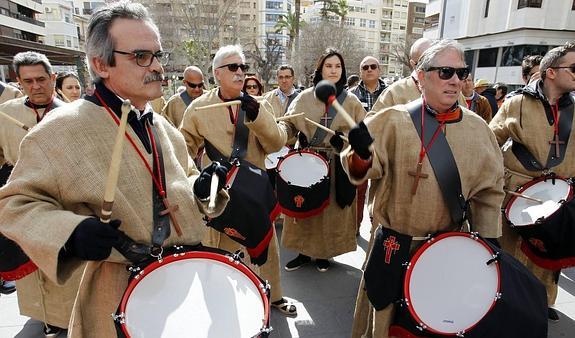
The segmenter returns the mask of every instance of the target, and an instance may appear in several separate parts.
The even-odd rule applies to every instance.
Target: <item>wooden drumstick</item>
[[[529,200],[542,204],[544,203],[544,201],[530,196],[519,193],[513,191],[505,190],[508,193],[515,196]]]
[[[18,126],[22,128],[27,131],[30,129],[30,128],[21,122],[4,112],[0,111],[0,116],[1,116],[14,123]]]
[[[236,105],[241,105],[242,101],[240,100],[231,100],[233,101],[229,101],[218,103],[208,105],[194,108],[196,110],[202,110],[220,107],[224,107]],[[260,99],[255,99],[258,103],[263,101],[266,100],[262,98]]]
[[[319,128],[322,129],[331,134],[335,136],[336,132],[310,119],[306,117],[305,119],[306,121],[307,122],[314,125]],[[349,143],[349,141],[347,137],[342,135],[343,136],[339,136],[346,142]]]
[[[124,139],[128,116],[131,109],[131,104],[130,100],[124,100],[121,108],[122,112],[119,127],[117,132],[110,165],[107,178],[101,212],[102,215],[100,219],[103,223],[108,223],[110,222],[115,196],[115,192],[119,175],[120,165],[122,155]]]
[[[219,182],[219,179],[216,173],[214,172],[212,176],[210,190],[208,209],[209,212],[213,212],[215,208],[216,203],[216,199]]]
[[[60,89],[56,89],[57,93],[61,95],[65,102],[68,103],[72,102]]]
[[[336,98],[336,89],[334,84],[327,80],[322,80],[316,85],[315,90],[315,96],[321,101],[327,105],[332,105],[342,117],[346,121],[350,128],[354,127],[356,124],[355,120],[351,117],[349,113],[340,105]]]
[[[305,115],[305,113],[303,112],[301,113],[299,113],[291,115],[287,115],[275,118],[276,122],[287,120],[301,116]]]

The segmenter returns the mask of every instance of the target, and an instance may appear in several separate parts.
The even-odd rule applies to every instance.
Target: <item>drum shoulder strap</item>
[[[186,90],[185,90],[180,93],[180,97],[186,106],[186,107],[190,105],[191,104],[193,100],[189,95]]]
[[[328,132],[320,128],[316,128],[316,130],[310,142],[310,146],[315,146],[320,145],[323,141]],[[334,119],[337,114],[337,110],[330,104],[327,114],[328,119],[327,120],[326,127],[329,128]],[[338,95],[337,100],[342,106],[344,101],[347,96],[347,91],[343,90],[339,96]]]
[[[436,138],[433,145],[427,152],[428,158],[433,169],[436,178],[441,189],[444,201],[449,209],[452,220],[458,226],[462,224],[467,218],[468,204],[463,195],[461,185],[461,181],[457,165],[450,147],[444,134],[440,132]],[[406,105],[416,130],[421,139],[421,111],[423,103],[421,97],[417,100],[413,101]],[[424,115],[425,121],[425,125],[429,126],[429,130],[436,130],[439,125],[436,119],[430,114],[426,112]],[[432,131],[425,134],[425,144],[429,144],[432,137]]]
[[[165,208],[163,199],[155,184],[153,184],[153,223],[152,242],[154,246],[163,246],[163,243],[170,235],[171,230],[169,214],[161,215],[161,213]],[[161,143],[156,128],[153,124],[150,124],[150,129],[154,137],[158,156],[159,163],[156,164],[156,158],[153,159],[154,163],[153,170],[155,178],[156,177],[160,176],[162,181],[162,186],[166,187],[165,173],[162,148]],[[160,171],[160,175],[157,174],[158,167]]]

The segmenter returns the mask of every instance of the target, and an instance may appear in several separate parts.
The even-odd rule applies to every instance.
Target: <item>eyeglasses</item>
[[[242,72],[246,72],[249,68],[249,66],[245,64],[241,64],[231,63],[232,64],[228,64],[217,67],[218,69],[221,68],[227,67],[229,71],[234,72],[235,72],[239,69],[243,70],[242,71]]]
[[[279,75],[278,80],[288,80],[292,78],[294,76],[289,75],[287,76],[280,76]]]
[[[575,74],[575,64],[568,66],[564,66],[550,67],[548,68],[557,69],[569,69],[570,72],[574,74]]]
[[[466,79],[469,75],[469,69],[467,68],[442,67],[429,67],[429,68],[425,70],[428,72],[437,70],[438,72],[439,78],[443,80],[448,80],[452,78],[454,74],[457,74],[457,77],[462,81]]]
[[[162,51],[153,52],[149,51],[142,51],[128,52],[113,50],[113,52],[123,55],[133,55],[135,59],[138,66],[144,67],[148,67],[153,63],[154,56],[163,67],[168,63],[169,59],[170,53]]]
[[[190,88],[195,89],[196,87],[201,89],[202,88],[204,87],[204,83],[202,82],[201,82],[197,84],[184,80],[183,82],[190,87]]]
[[[369,65],[364,65],[362,66],[362,70],[367,71],[370,67],[373,70],[377,69],[380,66],[376,64],[371,64]]]
[[[246,89],[258,89],[258,85],[246,85],[246,87],[245,85]]]

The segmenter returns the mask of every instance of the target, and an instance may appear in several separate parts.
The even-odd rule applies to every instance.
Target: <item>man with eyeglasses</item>
[[[341,160],[352,182],[359,185],[369,179],[378,179],[379,183],[374,193],[373,224],[379,226],[372,235],[369,246],[368,260],[358,294],[352,337],[383,337],[394,336],[390,329],[395,301],[401,298],[401,288],[392,287],[402,284],[402,264],[409,259],[410,252],[422,244],[421,238],[440,231],[457,231],[465,219],[465,213],[459,203],[445,202],[447,196],[443,192],[445,179],[461,188],[445,188],[449,196],[459,196],[458,190],[462,189],[461,196],[469,205],[469,210],[473,216],[472,229],[487,238],[498,238],[501,232],[498,222],[503,194],[503,163],[496,140],[485,122],[475,114],[458,104],[462,85],[469,72],[464,60],[463,47],[453,40],[441,40],[430,47],[423,53],[416,67],[417,80],[422,92],[421,98],[404,105],[399,105],[376,112],[350,131],[348,148],[341,154]],[[437,177],[437,163],[446,163],[449,156],[457,160]],[[390,255],[386,255],[385,244],[392,236],[396,246]],[[460,180],[454,179],[453,171],[459,172]],[[389,287],[383,287],[373,280],[378,280]],[[433,134],[435,142],[430,143]]]
[[[281,117],[286,113],[290,104],[297,96],[302,91],[294,87],[295,75],[293,67],[290,64],[280,65],[276,72],[276,75],[278,83],[278,88],[272,90],[264,94],[264,98],[272,105],[274,115],[277,117]]]
[[[184,112],[188,106],[192,103],[192,101],[204,93],[204,76],[200,68],[193,66],[188,66],[183,73],[183,82],[185,86],[185,91],[173,95],[167,102],[162,111],[162,115],[177,128],[179,127],[183,118]]]
[[[189,153],[195,154],[202,145],[209,160],[217,161],[229,167],[237,159],[241,163],[230,190],[231,200],[222,216],[214,220],[203,243],[232,252],[242,250],[247,252],[256,272],[271,284],[271,305],[286,315],[297,316],[297,308],[283,297],[280,277],[278,239],[272,224],[279,210],[274,208],[275,198],[265,167],[265,155],[279,150],[286,142],[286,134],[276,123],[272,107],[265,99],[260,101],[242,92],[245,79],[245,73],[248,69],[241,46],[237,45],[228,45],[220,48],[216,53],[212,62],[213,75],[218,86],[195,100],[186,110],[180,129],[186,141]],[[246,241],[256,237],[264,228],[267,235],[256,247],[245,247]],[[242,104],[197,110],[196,108],[238,99]],[[225,233],[215,231],[224,222],[229,230],[223,229]],[[242,172],[242,167],[249,172]]]
[[[575,177],[575,154],[572,147],[574,142],[570,136],[573,134],[573,116],[575,112],[575,97],[571,92],[575,90],[575,42],[569,42],[564,45],[550,50],[541,60],[539,67],[540,79],[530,82],[522,89],[506,100],[489,125],[501,146],[512,139],[512,145],[503,147],[503,153],[506,175],[505,188],[512,191],[533,179],[551,172],[561,177]],[[521,250],[521,239],[504,218],[503,229],[502,246],[528,267],[545,285],[547,290],[548,318],[553,321],[559,320],[559,315],[552,308],[557,296],[557,286],[560,270],[553,268],[549,261],[536,260],[542,265],[538,265]],[[509,193],[505,200],[504,206],[511,197]]]
[[[126,267],[136,261],[151,258],[146,252],[176,245],[199,245],[205,233],[203,216],[216,217],[222,212],[229,197],[219,184],[215,210],[209,211],[207,200],[213,173],[223,182],[227,172],[225,167],[214,165],[199,173],[187,152],[185,142],[177,130],[160,115],[152,113],[149,101],[160,96],[163,71],[162,63],[167,59],[160,42],[159,30],[142,4],[120,1],[101,7],[91,15],[86,38],[86,61],[95,85],[95,94],[66,105],[47,115],[22,141],[20,157],[6,186],[0,190],[0,231],[17,242],[46,275],[46,279],[61,285],[70,281],[79,267],[83,274],[74,304],[67,337],[115,337],[117,333],[111,314],[116,312],[128,284],[130,273]],[[124,99],[131,103],[113,207],[111,223],[101,222],[105,187]],[[182,234],[176,235],[178,222]]]

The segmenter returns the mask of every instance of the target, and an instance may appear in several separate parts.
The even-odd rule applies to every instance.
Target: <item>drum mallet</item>
[[[1,116],[5,118],[11,122],[16,124],[18,126],[27,131],[29,130],[29,127],[24,124],[6,113],[0,111],[0,116]]]
[[[215,208],[216,202],[216,198],[218,190],[219,179],[217,175],[214,170],[214,172],[212,175],[210,189],[209,199],[208,208],[208,212],[213,212]],[[218,165],[219,165],[218,161],[214,162]]]
[[[315,96],[322,102],[326,104],[326,106],[332,105],[341,115],[345,120],[348,124],[351,129],[357,124],[353,119],[345,110],[339,103],[336,98],[336,89],[335,85],[331,82],[327,80],[322,80],[316,85],[315,90]]]

